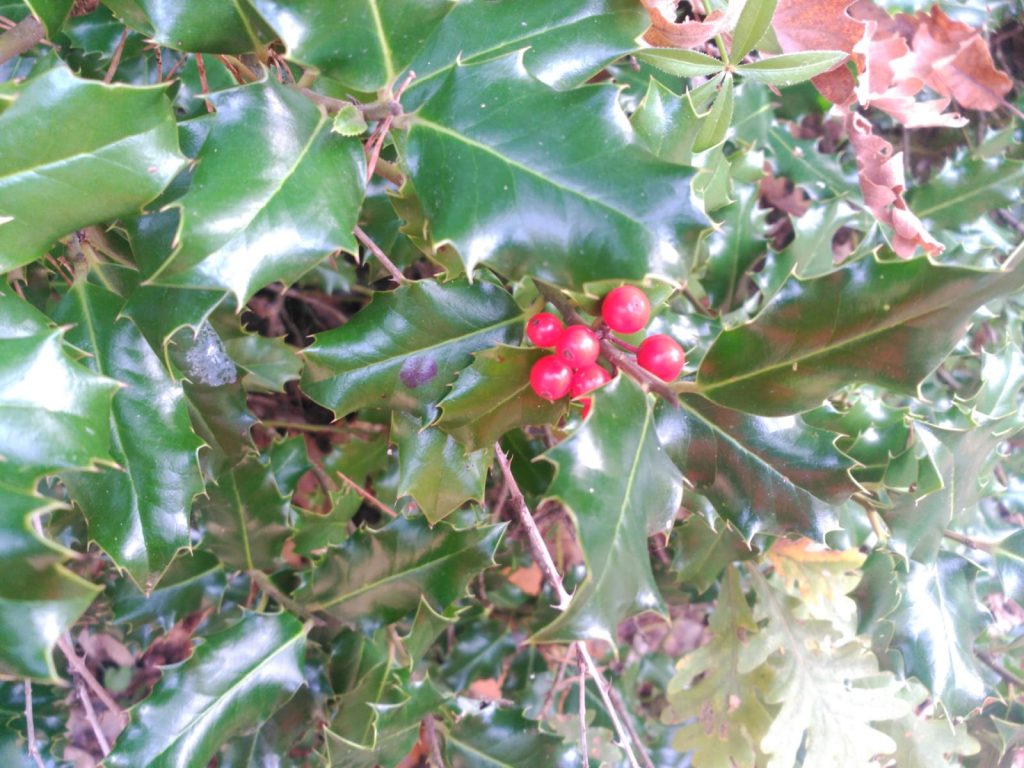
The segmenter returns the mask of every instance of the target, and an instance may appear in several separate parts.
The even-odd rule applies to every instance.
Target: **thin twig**
[[[586,718],[586,666],[584,662],[580,643],[576,643],[576,654],[579,673],[579,709],[580,731],[580,745],[581,765],[585,768],[589,765],[589,757],[588,740]]]
[[[428,715],[423,719],[424,734],[429,754],[428,760],[433,768],[446,768],[441,753],[436,730],[435,720],[433,715]]]
[[[81,701],[85,712],[86,718],[92,729],[104,757],[110,752],[110,745],[104,733],[97,717],[86,687],[82,682],[81,676],[74,674],[75,686],[75,690]]]
[[[320,311],[338,326],[342,325],[347,322],[348,316],[326,301],[316,296],[309,295],[300,290],[291,290],[286,287],[281,287],[276,284],[269,284],[265,289],[300,301]]]
[[[614,687],[609,687],[609,695],[625,726],[631,737],[635,743],[641,744],[640,738],[632,722],[631,717],[619,692]],[[645,750],[639,749],[639,757],[645,768],[654,768],[654,765]]]
[[[553,701],[555,692],[559,688],[569,663],[569,659],[566,655],[560,662],[554,681],[545,697],[539,717],[539,721],[544,721],[547,717],[548,712]]]
[[[975,654],[982,662],[996,673],[1006,682],[1024,690],[1024,679],[1007,669],[996,661],[992,655],[985,651],[976,651]]]
[[[128,723],[127,713],[116,703],[112,697],[90,672],[83,659],[77,655],[69,636],[65,634],[58,639],[57,645],[67,660],[72,670],[89,686],[106,708],[118,717],[124,725]]]
[[[356,237],[366,248],[372,252],[389,273],[394,281],[400,285],[409,282],[400,269],[394,264],[377,244],[357,225],[353,230]]]
[[[980,540],[948,529],[942,532],[944,537],[962,544],[972,549],[991,553],[992,549],[992,544]]]
[[[0,65],[13,58],[25,53],[41,42],[45,36],[45,29],[35,17],[30,14],[12,28],[0,35]]]
[[[332,472],[336,475],[347,485],[358,494],[366,501],[384,513],[393,518],[399,516],[398,512],[378,499],[371,493],[339,470],[333,468]]]
[[[204,97],[208,97],[210,92],[207,77],[205,65],[202,53],[197,53],[195,56],[201,88]],[[208,98],[204,98],[204,103],[208,113],[212,113],[214,110],[212,103]]]
[[[117,70],[122,57],[129,31],[126,26],[121,35],[119,42],[103,80],[104,83],[109,84],[112,82]]]
[[[292,599],[274,585],[271,579],[261,571],[254,569],[248,572],[252,582],[256,584],[260,590],[266,594],[288,611],[307,621],[311,621],[316,625],[322,626],[327,623],[316,616],[309,609]]]
[[[571,599],[556,569],[549,550],[538,530],[520,489],[513,475],[508,461],[499,444],[495,444],[495,451],[511,495],[517,519],[526,530],[531,555],[559,599],[558,609],[563,611]],[[584,666],[597,687],[620,742],[632,768],[641,768],[633,748],[634,742],[637,749],[644,757],[644,764],[649,763],[642,743],[631,738],[609,694],[611,687],[598,668],[585,643],[578,643],[577,650]]]
[[[36,740],[33,709],[32,692],[32,684],[30,679],[26,678],[24,682],[25,698],[25,712],[27,727],[27,749],[30,756],[39,768],[45,768]]]

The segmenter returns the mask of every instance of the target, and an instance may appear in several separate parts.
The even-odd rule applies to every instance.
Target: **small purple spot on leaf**
[[[434,379],[438,372],[436,360],[425,357],[412,357],[405,362],[400,370],[400,379],[403,384],[410,389],[414,389]]]

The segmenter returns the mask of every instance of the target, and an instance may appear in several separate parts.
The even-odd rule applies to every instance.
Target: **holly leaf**
[[[239,54],[262,50],[276,36],[246,3],[238,3],[233,0],[108,0],[103,0],[105,4],[127,24],[167,48],[204,53]]]
[[[316,401],[332,409],[339,417],[371,404],[416,412],[440,399],[458,371],[470,364],[473,352],[520,338],[524,314],[507,293],[490,283],[457,281],[442,284],[431,281],[415,282],[390,293],[378,293],[371,303],[343,326],[317,335],[313,344],[302,352],[306,361],[301,388]]]
[[[226,580],[223,566],[217,558],[209,552],[198,550],[191,554],[184,553],[175,559],[165,572],[158,585],[146,595],[141,594],[136,587],[126,580],[118,581],[108,589],[115,624],[141,625],[156,621],[166,632],[185,616],[200,609],[204,601],[215,603],[220,600],[225,588]]]
[[[197,456],[201,441],[192,430],[182,386],[167,373],[159,359],[130,319],[117,319],[124,302],[109,290],[79,279],[56,311],[58,322],[75,324],[66,339],[91,355],[89,364],[97,373],[123,383],[124,387],[115,394],[108,430],[117,467],[95,472],[68,472],[62,476],[72,499],[80,506],[89,523],[89,534],[144,593],[151,591],[178,551],[189,546],[189,515],[193,498],[204,489]]]
[[[271,338],[249,334],[223,340],[223,345],[226,352],[236,365],[244,371],[243,386],[250,390],[266,390],[276,392],[283,392],[287,382],[298,379],[301,373],[302,364],[295,347],[288,344],[281,338]]]
[[[1009,598],[1019,603],[1024,602],[1024,531],[1017,531],[994,543],[989,552],[996,572],[1001,582],[1003,593]]]
[[[672,566],[678,581],[692,586],[701,594],[710,589],[718,580],[723,570],[731,563],[754,558],[756,553],[729,522],[720,522],[715,531],[701,514],[691,514],[681,525],[677,525],[673,531],[672,540],[675,555]]]
[[[768,765],[774,768],[793,765],[800,751],[807,765],[867,765],[878,755],[888,755],[897,749],[894,740],[871,724],[896,719],[908,714],[909,706],[896,697],[900,687],[890,672],[879,672],[877,659],[856,639],[843,643],[829,621],[799,618],[800,602],[777,591],[757,573],[752,583],[758,598],[754,616],[765,625],[741,652],[738,670],[743,675],[766,665],[771,674],[763,698],[767,705],[781,705],[759,747],[771,757]]]
[[[232,470],[222,473],[217,479],[217,484],[207,486],[207,497],[197,500],[198,513],[206,528],[204,546],[214,553],[228,568],[246,570],[272,570],[281,554],[282,548],[291,531],[287,524],[290,512],[288,501],[281,495],[270,469],[256,458],[247,458]]]
[[[677,513],[682,497],[682,475],[666,454],[655,432],[652,396],[646,395],[631,378],[620,376],[593,395],[593,412],[572,436],[543,455],[556,467],[556,473],[547,495],[563,503],[576,525],[587,566],[587,577],[576,590],[567,610],[533,636],[533,642],[566,642],[578,639],[603,640],[613,645],[618,622],[640,611],[663,611],[663,603],[652,573],[646,537],[666,530]]]
[[[392,419],[391,435],[398,448],[399,471],[398,496],[412,496],[429,522],[433,524],[442,520],[469,500],[482,501],[489,467],[493,460],[493,448],[489,446],[470,452],[452,436],[435,427],[426,426],[414,416],[395,412]]]
[[[410,5],[402,0],[376,0],[366,3],[339,3],[320,0],[304,0],[298,4],[282,0],[249,0],[268,23],[278,31],[289,59],[316,70],[355,91],[370,93],[395,84],[399,74],[404,70],[454,4],[448,0],[426,0]]]
[[[435,242],[453,246],[468,273],[483,262],[512,277],[528,273],[576,287],[591,279],[616,277],[639,280],[649,273],[678,279],[684,265],[682,239],[686,230],[704,226],[704,217],[693,204],[689,184],[690,170],[662,162],[647,152],[632,131],[624,130],[624,119],[614,89],[598,86],[556,93],[531,77],[523,66],[521,53],[484,63],[455,68],[416,114],[398,148],[417,192]],[[564,130],[553,133],[546,128],[555,119]]]
[[[973,311],[987,302],[1020,289],[1024,282],[1024,266],[1018,263],[1005,270],[985,271],[955,267],[937,267],[926,259],[887,264],[868,256],[821,277],[804,280],[792,278],[753,321],[721,333],[703,358],[696,380],[703,395],[720,404],[763,415],[781,416],[811,409],[846,383],[857,381],[886,387],[894,391],[914,395],[918,384],[941,362],[968,328]],[[784,345],[770,343],[780,333],[792,340]]]
[[[821,192],[827,192],[829,196],[842,197],[859,195],[859,189],[856,181],[851,174],[847,174],[834,156],[825,154],[817,150],[818,141],[797,139],[781,126],[773,125],[768,129],[768,140],[773,152],[778,175],[789,179],[796,183],[809,185]]]
[[[125,730],[104,762],[112,768],[126,768],[144,765],[206,765],[230,736],[266,721],[303,683],[303,667],[307,632],[298,620],[286,613],[271,615],[250,613],[232,627],[207,637],[190,658],[178,667],[166,667],[152,694],[131,711],[133,721]]]
[[[645,13],[634,3],[623,0],[568,0],[554,4],[494,3],[487,0],[469,0],[457,3],[416,55],[410,67],[417,75],[405,100],[416,106],[424,96],[432,92],[458,64],[466,65],[500,57],[515,51],[524,51],[523,62],[527,70],[540,81],[553,88],[566,90],[582,84],[618,58],[636,49],[637,39],[646,27]]]
[[[575,746],[563,744],[561,737],[541,732],[537,722],[526,719],[520,712],[467,701],[467,709],[444,734],[444,756],[447,764],[453,768],[480,768],[494,766],[520,766],[531,765],[567,768],[578,759]]]
[[[352,232],[364,194],[365,162],[359,141],[332,133],[330,118],[309,99],[269,78],[265,81],[218,92],[209,97],[217,109],[214,123],[198,157],[190,189],[171,205],[182,211],[173,254],[147,280],[154,285],[228,289],[243,306],[259,289],[277,280],[289,285],[334,251],[358,252]]]
[[[692,763],[701,768],[753,768],[764,761],[758,746],[773,720],[759,699],[764,681],[757,671],[739,672],[740,656],[748,637],[759,630],[746,600],[737,571],[731,567],[726,571],[709,625],[711,638],[705,645],[680,657],[666,693],[670,707],[661,715],[665,723],[685,723],[673,736],[673,746],[680,752],[692,751]]]
[[[993,210],[1014,205],[1021,197],[1021,187],[1024,180],[1024,161],[1004,156],[997,160],[961,159],[933,177],[927,184],[915,188],[909,198],[917,215],[947,229],[956,229],[980,219]]]
[[[78,79],[60,65],[19,85],[13,102],[0,113],[0,271],[5,272],[40,258],[56,240],[79,228],[138,212],[142,206],[157,196],[185,164],[179,149],[174,116],[163,85],[138,88]],[[91,119],[80,130],[55,132],[46,142],[37,140],[44,126],[74,124],[86,111]]]
[[[23,0],[34,16],[43,24],[47,37],[52,38],[59,33],[73,6],[73,0]]]
[[[959,556],[948,552],[939,552],[935,561],[926,564],[913,562],[909,563],[909,572],[902,575],[900,589],[902,599],[890,618],[895,627],[894,645],[902,654],[907,675],[916,676],[943,705],[950,715],[964,716],[984,699],[988,686],[974,655],[974,640],[987,626],[987,612],[979,605],[975,591],[975,578],[979,567]]]
[[[697,491],[706,496],[723,516],[732,522],[748,541],[757,533],[783,534],[796,531],[820,541],[828,531],[837,527],[834,506],[857,489],[848,473],[854,463],[834,447],[835,435],[791,418],[764,418],[728,410],[692,394],[682,397],[678,410],[662,405],[657,410],[657,434],[668,455]]]
[[[737,201],[716,211],[715,216],[721,219],[720,228],[702,243],[707,249],[707,260],[700,280],[713,306],[726,313],[735,308],[738,288],[746,273],[767,250],[764,232],[767,210],[758,206],[758,195],[753,187],[742,187]]]
[[[675,163],[689,165],[694,162],[695,143],[720,79],[714,77],[709,81],[678,96],[654,77],[649,80],[644,98],[630,117],[630,121],[638,136],[649,150],[661,159]]]
[[[476,353],[472,364],[461,371],[450,392],[439,404],[441,412],[434,424],[453,436],[469,449],[477,449],[490,446],[509,431],[524,426],[556,423],[565,410],[565,403],[546,401],[535,394],[529,384],[529,374],[533,364],[551,351],[501,345]]]
[[[436,610],[442,610],[463,595],[469,582],[479,572],[493,564],[492,558],[505,529],[505,525],[490,525],[458,531],[442,523],[432,528],[425,519],[399,517],[377,531],[360,530],[338,548],[330,550],[310,573],[307,582],[295,595],[296,599],[308,604],[311,610],[322,610],[348,624],[357,624],[365,631],[401,619],[418,606],[421,595],[426,596]]]

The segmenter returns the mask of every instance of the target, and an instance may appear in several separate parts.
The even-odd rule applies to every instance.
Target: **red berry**
[[[563,332],[563,322],[553,314],[542,312],[535,315],[528,321],[526,333],[531,342],[536,346],[548,348],[556,346]]]
[[[580,401],[582,404],[582,419],[586,419],[590,412],[592,407],[592,398],[588,397],[584,398]]]
[[[685,363],[685,353],[681,346],[670,336],[663,334],[657,334],[648,337],[641,343],[637,352],[637,362],[643,368],[664,381],[673,381],[679,374]]]
[[[566,328],[557,344],[556,351],[557,355],[574,368],[578,369],[596,362],[600,352],[600,345],[597,337],[591,329],[583,325],[574,325]]]
[[[646,326],[650,317],[651,308],[649,300],[643,291],[631,285],[625,285],[614,289],[606,295],[602,303],[601,310],[602,317],[606,324],[614,331],[627,334],[637,332]]]
[[[530,376],[531,387],[538,396],[549,401],[554,401],[563,397],[570,392],[573,372],[567,363],[555,355],[548,355],[535,362],[531,369]]]
[[[574,373],[571,386],[571,394],[574,399],[588,393],[603,386],[609,382],[611,378],[608,372],[603,368],[595,363],[581,368]]]

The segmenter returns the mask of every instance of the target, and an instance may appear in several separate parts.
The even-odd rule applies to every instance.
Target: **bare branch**
[[[36,740],[35,733],[32,694],[32,684],[30,679],[26,678],[24,682],[25,700],[25,712],[27,727],[27,749],[30,756],[39,768],[45,768]]]
[[[58,638],[57,645],[67,660],[71,668],[92,690],[106,708],[117,716],[123,724],[127,725],[128,719],[127,713],[117,704],[109,693],[96,679],[89,670],[83,658],[79,657],[74,649],[70,636],[66,634]]]
[[[394,281],[400,285],[409,282],[400,269],[394,264],[377,244],[357,225],[353,230],[356,237],[366,248],[372,252],[389,273]]]
[[[586,719],[586,668],[579,642],[576,645],[576,655],[579,672],[579,709],[580,731],[580,747],[581,763],[585,766],[589,764],[589,758],[588,739]]]
[[[45,36],[45,29],[35,17],[30,14],[12,28],[0,36],[0,65],[28,51],[43,40]]]
[[[85,712],[86,718],[92,729],[104,757],[110,752],[110,745],[104,733],[97,717],[86,687],[82,682],[81,675],[74,675],[75,685],[75,690],[81,701]]]

